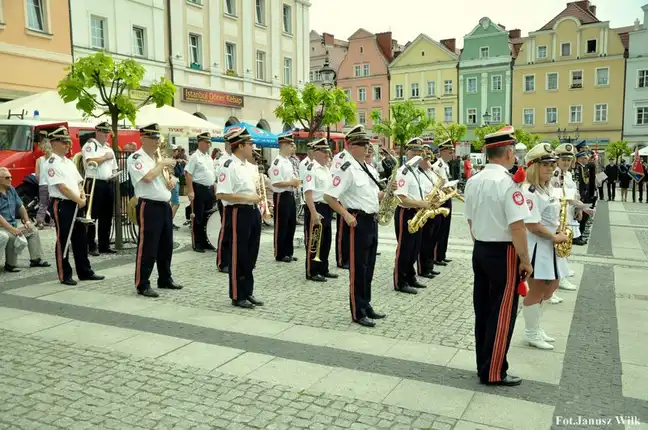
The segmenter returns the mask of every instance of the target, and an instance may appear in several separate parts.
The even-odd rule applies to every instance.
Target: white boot
[[[559,282],[559,289],[571,291],[574,291],[578,288],[566,278],[562,278]]]
[[[523,307],[523,313],[525,321],[525,341],[528,345],[545,350],[551,350],[555,348],[553,346],[543,339],[539,325],[541,314],[541,309],[539,304],[532,305]]]
[[[550,343],[555,342],[555,338],[554,338],[550,336],[540,327],[540,334],[543,340]],[[540,313],[541,317],[543,316],[544,312],[544,306],[545,308],[544,302],[540,302]]]
[[[555,292],[554,292],[551,297],[548,301],[551,304],[558,304],[563,302],[563,299],[556,295]]]

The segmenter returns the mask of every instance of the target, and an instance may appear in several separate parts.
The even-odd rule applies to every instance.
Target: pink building
[[[392,37],[391,32],[373,34],[361,28],[354,33],[348,40],[348,50],[344,59],[340,64],[337,76],[337,86],[345,91],[347,95],[357,106],[357,122],[365,125],[367,131],[371,133],[373,125],[371,118],[372,111],[378,111],[384,119],[389,117],[389,93],[390,89],[388,65],[401,48]],[[355,124],[341,124],[337,129],[344,129]],[[383,144],[388,143],[384,137],[378,137]]]

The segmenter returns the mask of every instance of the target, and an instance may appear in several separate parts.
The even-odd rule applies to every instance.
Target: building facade
[[[405,49],[391,64],[389,68],[391,76],[390,103],[398,103],[410,100],[418,107],[424,110],[429,118],[435,118],[437,122],[453,123],[458,121],[458,71],[457,67],[459,56],[455,46],[456,40],[450,39],[437,42],[422,33],[413,41]]]
[[[56,89],[58,82],[66,76],[65,68],[72,64],[72,51],[70,41],[70,18],[67,0],[0,0],[0,79],[0,102],[11,100],[39,92]]]
[[[310,63],[309,82],[317,83],[321,83],[320,71],[324,65],[328,52],[329,63],[330,67],[337,72],[341,63],[345,58],[349,45],[347,41],[336,39],[332,34],[326,33],[319,34],[314,29],[310,33]]]
[[[539,30],[531,33],[524,41],[516,60],[513,75],[513,108],[512,119],[514,126],[525,128],[528,132],[540,135],[542,139],[550,141],[567,136],[573,138],[585,139],[591,145],[603,146],[621,139],[623,118],[623,99],[625,75],[624,45],[618,32],[609,27],[609,22],[599,20],[596,16],[596,7],[585,0],[567,4],[564,10]]]
[[[231,0],[217,1],[195,0],[171,0],[168,37],[165,41],[173,80],[178,89],[175,102],[176,107],[202,117],[219,126],[224,127],[239,122],[247,122],[275,133],[281,132],[285,126],[274,116],[274,109],[279,105],[280,90],[283,85],[303,86],[308,80],[310,47],[308,43],[310,2],[303,0],[272,1],[268,0]]]
[[[476,139],[474,132],[476,128],[480,127],[487,122],[493,124],[511,124],[511,114],[512,94],[511,90],[512,74],[513,45],[509,39],[520,39],[520,30],[512,30],[508,33],[505,28],[484,16],[472,31],[464,37],[464,44],[459,61],[459,122],[467,126],[466,140],[471,141]]]
[[[637,20],[628,36],[629,42],[626,70],[626,82],[625,113],[623,137],[631,146],[648,146],[648,3],[642,7],[643,11],[643,25]]]
[[[365,125],[367,132],[372,133],[373,123],[371,116],[373,111],[379,112],[382,118],[389,118],[389,63],[393,57],[394,49],[397,45],[390,32],[386,33],[373,34],[363,29],[358,29],[349,39],[349,44],[347,54],[339,66],[337,78],[337,86],[345,91],[348,98],[357,105],[357,123]],[[354,124],[340,124],[337,130],[343,130],[345,126],[350,126]],[[385,144],[384,138],[381,143]]]

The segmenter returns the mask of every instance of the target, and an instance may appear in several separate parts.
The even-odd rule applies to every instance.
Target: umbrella
[[[279,148],[278,139],[277,135],[268,132],[264,130],[252,125],[248,123],[242,122],[225,128],[224,132],[226,133],[230,128],[235,127],[241,127],[246,129],[252,138],[253,144],[261,148]],[[218,142],[222,142],[224,141],[223,137],[218,137],[212,138],[212,141]]]

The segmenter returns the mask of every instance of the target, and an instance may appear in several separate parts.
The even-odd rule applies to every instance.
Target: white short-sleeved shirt
[[[480,174],[473,176],[467,181],[464,194],[465,202],[465,215],[467,220],[471,221],[473,235],[476,240],[486,242],[512,242],[512,237],[509,225],[515,222],[528,219],[530,212],[525,203],[526,199],[520,186],[514,182],[511,175],[503,166],[496,164],[487,164]]]
[[[395,195],[403,196],[413,200],[421,200],[424,198],[420,181],[421,183],[420,175],[418,169],[414,169],[405,164],[398,169],[396,176],[396,184],[397,188],[394,192]]]
[[[219,174],[220,173],[220,169],[224,163],[228,160],[232,158],[231,154],[224,153],[221,157],[218,158],[214,160],[213,159],[215,179],[217,183],[218,180]]]
[[[432,166],[432,170],[438,175],[446,181],[444,182],[448,182],[449,178],[449,167],[447,163],[441,158],[439,158]]]
[[[351,154],[346,150],[346,149],[338,153],[333,157],[331,165],[331,172],[335,169],[341,169],[340,168],[344,162],[352,158]]]
[[[578,194],[578,188],[577,184],[573,180],[572,173],[567,170],[564,174],[564,184],[566,189],[572,189],[576,191],[576,194]],[[578,225],[579,223],[575,218],[575,207],[569,203],[567,213],[568,225]],[[552,177],[551,181],[551,185],[555,188],[562,188],[560,181],[560,176],[561,172],[560,168],[557,168]]]
[[[302,183],[305,181],[306,175],[306,170],[310,164],[314,161],[307,156],[300,162],[299,167],[299,176]]]
[[[197,150],[191,156],[185,168],[185,171],[191,174],[193,183],[197,183],[206,186],[212,186],[215,182],[215,178],[216,178],[213,166],[213,161],[210,155]]]
[[[420,167],[419,166],[418,170],[420,174],[419,177],[421,183],[421,187],[424,197],[430,194],[438,180],[435,175],[431,170],[425,170]]]
[[[320,165],[317,161],[313,160],[311,164],[307,168],[303,188],[304,193],[311,191],[313,200],[316,204],[324,201],[324,194],[330,186],[331,180],[329,169],[325,166]]]
[[[372,175],[378,180],[380,177],[380,176],[377,170],[374,166],[374,165],[370,163],[366,163],[367,166]]]
[[[524,184],[523,189],[530,215],[525,219],[525,223],[530,224],[538,223],[548,228],[551,232],[555,232],[559,226],[560,200],[552,195],[553,187],[545,188],[538,187],[528,184]]]
[[[295,190],[295,187],[291,187],[279,188],[274,185],[276,183],[288,181],[295,178],[293,165],[289,158],[281,155],[278,155],[274,160],[269,170],[269,175],[271,182],[273,185],[273,191],[277,193],[287,192],[291,192]]]
[[[47,166],[49,158],[45,156],[41,156],[37,161],[39,164],[39,186],[44,186],[48,185],[48,181]]]
[[[340,201],[343,206],[348,209],[354,209],[363,211],[369,214],[377,214],[379,207],[378,195],[380,191],[378,187],[360,165],[358,161],[349,156],[349,157],[333,174],[332,181],[326,193],[330,196]]]
[[[41,175],[45,174],[48,178],[48,191],[50,198],[54,198],[70,200],[62,194],[57,185],[65,185],[76,197],[80,196],[79,184],[84,181],[73,161],[67,158],[56,155],[52,155],[45,166],[45,171],[41,170]]]
[[[93,138],[88,140],[82,149],[84,166],[86,171],[86,176],[89,178],[95,178],[99,180],[109,180],[115,170],[118,170],[118,166],[112,148],[107,144],[103,144]],[[104,157],[103,156],[108,153],[113,154],[112,159],[107,160],[100,164],[97,169],[88,169],[87,164],[89,159]]]
[[[147,173],[157,165],[157,162],[152,158],[142,149],[141,149],[130,155],[127,161],[128,171],[134,188],[135,196],[139,198],[147,199],[156,201],[167,202],[171,199],[171,192],[167,187],[162,173],[149,184],[141,180]]]
[[[257,186],[251,166],[256,170],[258,176],[258,170],[257,166],[240,159],[235,156],[233,156],[222,164],[220,169],[217,188],[219,193],[228,194],[242,194],[257,195]],[[226,206],[237,204],[254,205],[254,203],[247,202],[245,203],[233,203],[222,198],[223,205]]]

